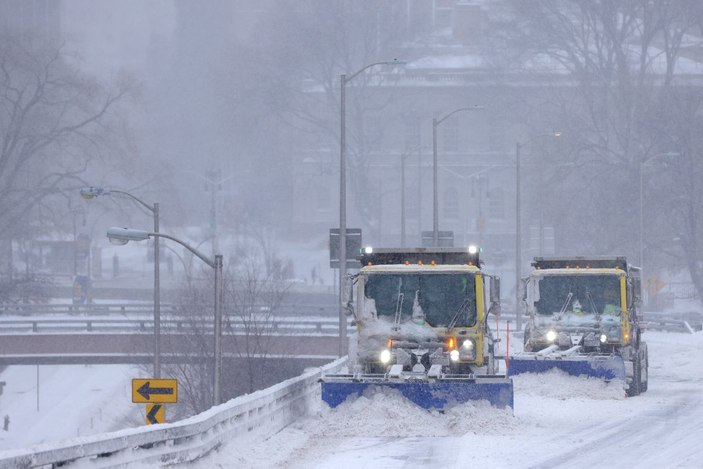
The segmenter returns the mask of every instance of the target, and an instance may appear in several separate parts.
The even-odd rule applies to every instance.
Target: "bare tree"
[[[411,20],[405,16],[407,9],[401,3],[392,1],[334,1],[308,0],[282,6],[273,15],[278,35],[273,38],[280,46],[272,52],[270,67],[273,75],[278,77],[281,92],[276,93],[285,104],[281,115],[296,132],[295,136],[305,142],[306,151],[319,157],[318,171],[321,176],[338,172],[340,126],[340,74],[346,74],[347,78],[366,65],[395,58],[404,59],[413,37]],[[371,176],[374,172],[368,170],[379,150],[379,144],[391,127],[393,119],[402,119],[400,113],[390,112],[398,97],[393,86],[398,75],[387,69],[377,68],[353,79],[347,86],[347,162],[351,201],[374,238],[380,233],[380,215],[377,202],[382,187]]]
[[[254,256],[239,261],[232,268],[231,282],[228,291],[230,309],[227,320],[227,330],[235,336],[234,342],[236,355],[244,362],[244,368],[238,380],[231,385],[245,384],[244,392],[251,392],[279,380],[277,363],[286,355],[286,351],[274,350],[273,340],[277,325],[275,319],[288,289],[282,274],[282,263],[278,257],[274,258],[271,266],[266,266]]]
[[[224,400],[268,386],[292,376],[279,366],[282,354],[272,349],[272,340],[276,326],[275,319],[288,288],[281,280],[281,270],[274,267],[269,274],[260,256],[250,254],[232,257],[227,268],[224,281],[223,334],[223,352],[222,395]],[[213,280],[211,271],[204,271],[199,279],[190,278],[185,281],[172,319],[178,319],[180,326],[177,336],[164,336],[164,346],[175,351],[178,356],[177,363],[164,366],[164,374],[177,379],[181,390],[182,401],[174,410],[177,418],[198,413],[210,407],[212,403],[213,363]],[[278,260],[274,259],[273,266],[283,264]]]
[[[75,199],[75,188],[80,185],[80,179],[94,163],[105,161],[119,154],[120,145],[115,137],[124,130],[114,119],[113,110],[128,91],[129,85],[125,82],[113,91],[105,91],[96,83],[71,66],[61,46],[53,46],[27,36],[4,35],[0,41],[0,238],[8,249],[12,239],[28,238],[40,232],[47,232],[57,228],[66,228],[65,201],[70,198]]]
[[[545,158],[531,179],[545,182],[554,196],[548,205],[534,201],[533,206],[545,205],[552,220],[559,220],[559,238],[567,240],[562,249],[625,253],[638,260],[640,170],[647,164],[661,168],[676,168],[678,179],[663,177],[645,178],[644,193],[649,196],[664,186],[667,197],[648,197],[645,218],[645,255],[650,269],[667,261],[658,252],[668,251],[669,241],[678,233],[689,270],[700,293],[699,255],[694,240],[700,236],[695,220],[698,195],[688,178],[699,178],[701,168],[695,162],[693,140],[700,90],[689,82],[682,66],[686,32],[699,33],[703,9],[699,2],[683,0],[653,2],[642,0],[619,2],[607,0],[589,1],[534,0],[529,2],[511,1],[497,30],[507,48],[496,63],[501,67],[518,69],[524,74],[542,78],[543,88],[530,98],[532,109],[528,117],[535,134],[551,128],[563,131],[566,148],[551,158]],[[670,162],[656,156],[669,153],[683,156]],[[673,212],[680,215],[675,224],[667,215]]]

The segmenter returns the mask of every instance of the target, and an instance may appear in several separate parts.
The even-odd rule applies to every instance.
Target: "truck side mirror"
[[[490,299],[491,303],[495,304],[500,302],[500,277],[491,276],[490,279]]]
[[[528,283],[529,279],[526,277],[521,279],[519,288],[520,288],[520,296],[521,301],[525,302],[527,301],[528,287]]]
[[[633,304],[637,307],[641,307],[642,303],[641,280],[639,277],[632,277],[632,290],[631,288],[632,295],[632,300]]]
[[[342,305],[347,315],[354,315],[353,298],[353,285],[356,277],[352,275],[348,275],[344,280],[344,297],[342,301]]]
[[[489,284],[490,292],[490,305],[489,309],[488,314],[492,313],[497,315],[500,314],[500,281],[499,277],[495,276],[490,276]]]

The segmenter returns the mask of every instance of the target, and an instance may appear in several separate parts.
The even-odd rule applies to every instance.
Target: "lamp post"
[[[160,255],[159,226],[159,203],[156,202],[150,205],[128,192],[100,187],[89,186],[80,190],[81,197],[85,199],[92,199],[100,196],[114,194],[121,194],[131,199],[152,213],[153,217],[154,249],[154,341],[154,353],[153,370],[154,378],[161,378],[160,357]]]
[[[538,138],[543,137],[555,137],[557,138],[561,136],[561,132],[550,133],[537,135],[524,142],[516,142],[515,152],[516,162],[516,253],[515,263],[516,279],[515,289],[516,309],[516,326],[518,331],[522,331],[522,320],[520,306],[520,293],[521,271],[522,254],[521,245],[521,188],[520,165],[520,153],[522,148]]]
[[[113,227],[107,230],[107,236],[112,244],[124,245],[130,241],[142,241],[152,237],[162,237],[178,243],[199,258],[214,270],[214,340],[213,401],[213,406],[221,404],[221,382],[222,348],[221,340],[222,330],[223,279],[223,255],[215,254],[213,258],[209,258],[193,247],[175,237],[166,234],[126,228]]]
[[[644,242],[643,241],[644,225],[643,220],[644,204],[643,175],[644,171],[643,170],[645,165],[658,158],[664,156],[670,157],[674,156],[678,156],[678,152],[668,152],[656,154],[646,159],[640,161],[638,166],[639,170],[639,200],[640,204],[639,211],[639,260],[641,276],[642,280],[645,280],[644,275],[643,246]]]
[[[340,339],[339,344],[339,357],[343,356],[346,352],[346,328],[345,291],[344,280],[346,276],[347,267],[346,263],[347,259],[346,246],[346,85],[352,80],[366,70],[377,65],[401,65],[405,63],[397,60],[389,61],[377,62],[369,64],[360,69],[348,77],[345,73],[340,75],[340,97],[341,101],[340,108],[340,209],[339,214],[340,218],[339,229],[339,265],[340,269],[339,292],[339,335]]]
[[[465,107],[454,110],[439,119],[433,117],[432,126],[433,154],[433,246],[438,246],[438,186],[437,182],[438,176],[438,170],[437,131],[438,126],[447,119],[458,112],[484,109],[483,106],[474,105],[470,107]]]

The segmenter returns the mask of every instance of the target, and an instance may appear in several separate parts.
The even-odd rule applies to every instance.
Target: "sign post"
[[[362,230],[357,228],[347,228],[345,239],[346,248],[345,252],[347,260],[347,266],[353,268],[357,268],[361,267],[360,263],[357,257],[360,251],[362,243]],[[330,258],[330,268],[340,268],[340,229],[334,228],[330,230],[329,236]]]

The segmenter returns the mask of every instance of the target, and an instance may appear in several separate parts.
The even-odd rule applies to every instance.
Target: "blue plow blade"
[[[391,389],[399,391],[406,399],[425,409],[442,410],[451,405],[479,400],[486,400],[493,406],[499,408],[513,407],[513,384],[510,378],[496,378],[494,379],[482,379],[478,381],[463,381],[459,380],[426,382],[408,381],[376,381],[372,382],[354,381],[322,381],[322,399],[329,407],[334,408],[351,397],[361,396],[366,392],[382,389]]]
[[[608,380],[625,380],[625,369],[624,360],[619,356],[583,356],[554,358],[549,356],[545,358],[527,354],[520,354],[509,359],[508,376],[514,376],[523,373],[542,373],[555,368],[574,376],[586,376]]]

